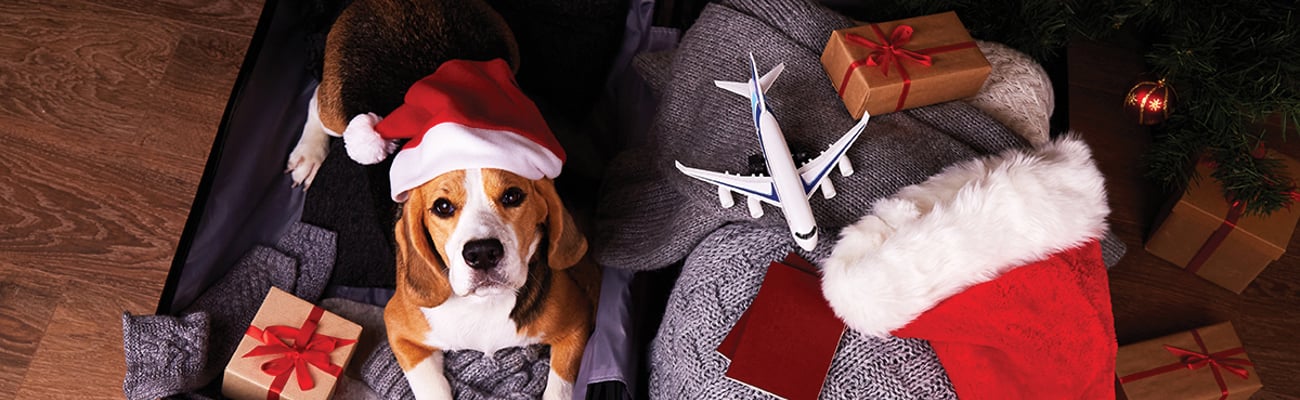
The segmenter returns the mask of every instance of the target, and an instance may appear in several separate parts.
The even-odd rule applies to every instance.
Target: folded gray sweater
[[[793,251],[816,263],[828,254],[841,229],[867,213],[872,201],[892,194],[902,187],[919,183],[950,164],[1026,144],[1020,137],[968,104],[953,102],[873,117],[847,156],[857,172],[851,176],[832,176],[839,195],[830,200],[815,196],[810,200],[823,239],[812,253],[795,247],[781,211],[770,209],[762,218],[752,219],[744,206],[721,208],[715,187],[685,176],[675,169],[674,160],[695,168],[720,171],[746,171],[749,156],[760,149],[746,99],[714,87],[713,80],[745,81],[749,76],[749,53],[757,60],[760,74],[782,62],[786,70],[767,92],[767,99],[793,151],[818,152],[843,135],[854,123],[831,86],[818,58],[832,30],[852,25],[851,20],[805,0],[728,0],[708,5],[671,56],[649,55],[637,61],[645,77],[662,95],[647,146],[624,153],[609,167],[599,204],[594,256],[604,266],[640,270],[663,268],[684,259],[684,268],[670,297],[664,319],[650,349],[650,392],[653,398],[764,398],[768,395],[723,377],[728,362],[715,349],[755,296],[770,263]],[[895,338],[875,339],[849,331],[843,336],[822,390],[822,399],[861,398],[943,399],[955,397],[944,370],[926,341]]]

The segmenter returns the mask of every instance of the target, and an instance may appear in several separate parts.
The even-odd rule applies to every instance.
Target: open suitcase
[[[157,314],[177,315],[224,275],[247,251],[260,244],[273,243],[296,222],[329,223],[311,212],[312,194],[292,187],[289,177],[282,174],[288,153],[296,143],[316,81],[310,66],[319,55],[301,48],[303,43],[323,43],[323,32],[342,5],[313,3],[303,0],[268,0],[228,103],[160,300]],[[685,29],[704,6],[704,2],[656,2],[652,0],[604,0],[605,12],[597,17],[620,36],[596,41],[611,43],[608,54],[585,69],[567,76],[583,82],[590,96],[577,102],[591,107],[576,110],[538,102],[544,112],[564,116],[550,121],[566,148],[591,154],[570,158],[580,160],[576,173],[568,168],[557,183],[571,209],[594,208],[592,194],[599,182],[601,162],[626,147],[641,143],[655,111],[656,99],[631,66],[633,55],[672,48],[677,39],[675,30],[650,27],[652,21]],[[637,272],[606,268],[595,332],[588,345],[574,398],[622,399],[646,397],[644,349],[654,333],[679,269]],[[353,282],[332,282],[325,294],[382,305],[391,293],[391,282],[383,282],[382,274],[354,277]],[[508,20],[531,15],[519,3],[490,0]],[[539,92],[552,95],[569,89],[561,83],[535,86],[529,96]],[[528,48],[526,36],[518,31],[538,28],[540,24],[513,26],[525,52]],[[545,78],[520,71],[520,84],[529,92],[529,81],[540,82]],[[570,147],[576,136],[565,137],[562,130],[571,130],[590,140]],[[1056,80],[1064,77],[1063,63],[1047,66]],[[1056,113],[1052,131],[1060,131],[1065,113]],[[341,155],[340,147],[334,145],[331,158]],[[1058,95],[1064,87],[1057,82]]]
[[[267,0],[230,97],[156,310],[159,315],[180,315],[254,246],[275,242],[292,224],[304,218],[304,204],[310,213],[311,195],[295,187],[283,172],[288,153],[296,143],[319,72],[320,52],[330,22],[348,1]],[[529,62],[529,45],[541,52],[575,52],[573,47],[541,41],[566,39],[565,35],[538,35],[539,30],[560,29],[587,48],[587,60],[556,63],[520,73],[521,86],[550,96],[551,105],[539,103],[562,141],[581,141],[577,156],[588,170],[564,174],[559,181],[561,192],[578,200],[569,204],[570,209],[591,206],[590,198],[596,187],[601,159],[615,153],[619,146],[637,141],[635,126],[643,126],[654,111],[654,101],[629,67],[634,54],[674,44],[674,33],[649,29],[654,6],[651,0],[608,0],[588,2],[588,10],[544,9],[543,15],[585,18],[605,23],[553,27],[529,2],[492,1],[512,25],[520,41],[525,63]],[[595,384],[586,398],[629,398],[629,382],[622,381],[639,361],[632,351],[630,309],[632,272],[614,271],[605,275],[599,318],[607,331],[592,338],[574,398],[587,392],[583,381]],[[392,293],[390,281],[363,275],[341,285],[334,279],[326,294],[382,305]],[[543,74],[559,70],[569,71],[557,79]],[[347,156],[336,147],[330,158]],[[576,90],[578,99],[565,97]],[[214,384],[204,390],[215,394]]]

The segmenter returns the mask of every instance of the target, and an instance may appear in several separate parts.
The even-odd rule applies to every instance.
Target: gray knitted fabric
[[[207,342],[209,331],[209,319],[206,313],[199,312],[180,317],[163,315],[133,316],[128,313],[122,314],[123,326],[124,353],[127,370],[123,385],[124,393],[128,399],[152,399],[197,389],[203,385],[197,378],[207,359]]]
[[[297,261],[299,271],[293,293],[298,297],[311,301],[319,299],[328,284],[334,264],[336,251],[336,234],[323,228],[303,223],[293,223],[277,242],[275,249],[293,258]]]
[[[514,347],[499,350],[490,356],[478,351],[456,351],[444,353],[444,367],[456,397],[460,400],[520,400],[540,398],[545,388],[549,371],[549,347],[541,345],[535,345],[524,347]]]
[[[491,358],[478,351],[453,351],[444,353],[444,370],[457,400],[518,400],[539,398],[544,391],[549,372],[549,348],[542,345],[515,347],[499,350]],[[381,398],[389,400],[410,400],[415,398],[390,348],[386,341],[378,344],[362,365],[362,378]]]
[[[743,222],[785,229],[784,214],[770,207],[762,218],[751,219],[745,207],[720,208],[715,186],[681,175],[672,164],[676,160],[690,167],[719,171],[745,171],[749,156],[760,151],[747,100],[713,86],[716,79],[745,81],[748,77],[748,54],[752,51],[762,73],[781,62],[786,70],[767,92],[768,101],[793,151],[820,151],[844,134],[856,121],[850,117],[829,82],[818,58],[831,30],[851,25],[849,19],[802,0],[730,1],[707,6],[673,55],[670,80],[655,79],[662,71],[646,71],[649,82],[664,81],[658,114],[650,134],[651,145],[622,154],[611,164],[597,213],[594,255],[602,265],[639,270],[661,268],[684,258],[704,237],[728,222]],[[1020,137],[969,105],[955,102],[874,117],[847,155],[857,173],[848,177],[832,176],[839,193],[833,200],[814,196],[811,203],[820,228],[822,246],[833,243],[837,230],[865,215],[871,200],[890,195],[903,186],[918,183],[952,163],[1026,144]],[[653,60],[638,60],[638,67],[654,66]]]
[[[735,223],[724,226],[707,237],[687,259],[677,284],[670,297],[663,322],[650,350],[650,393],[652,398],[663,399],[769,398],[766,394],[724,377],[729,362],[715,350],[748,307],[757,293],[770,263],[781,259],[795,246],[785,227],[766,227],[756,224]],[[893,338],[878,339],[847,331],[842,338],[822,389],[821,399],[952,399],[955,395],[943,369],[932,350],[924,340]],[[810,260],[820,260],[830,253],[830,246],[820,246],[812,254],[802,254]]]
[[[486,399],[500,399],[505,400],[538,398],[544,390],[549,371],[549,351],[544,345],[502,349],[489,358],[476,351],[454,351],[444,353],[444,371],[459,400]],[[321,301],[322,307],[362,326],[363,332],[347,370],[348,374],[358,376],[384,399],[413,399],[410,388],[388,345],[381,307],[342,299],[332,298]]]
[[[828,255],[840,229],[866,215],[873,200],[894,194],[903,187],[924,181],[950,164],[1026,144],[1021,137],[967,104],[957,101],[874,117],[847,156],[857,172],[850,177],[832,176],[839,195],[829,200],[813,195],[811,202],[822,236],[814,252],[803,252],[794,245],[782,213],[770,207],[763,218],[751,219],[745,207],[720,208],[716,187],[684,176],[672,164],[676,160],[688,166],[717,171],[745,171],[749,156],[759,149],[746,99],[713,87],[713,79],[743,81],[748,78],[748,53],[753,53],[761,73],[782,62],[787,68],[766,95],[793,151],[819,152],[854,124],[831,85],[818,59],[831,31],[853,24],[846,18],[804,0],[727,0],[706,7],[665,67],[661,53],[637,61],[651,85],[657,85],[662,98],[647,146],[621,155],[611,164],[599,206],[594,255],[605,266],[642,270],[661,268],[685,259],[682,272],[671,295],[663,321],[650,349],[650,392],[653,398],[765,398],[769,396],[724,377],[727,362],[715,349],[754,298],[768,265],[794,250],[815,263]],[[956,396],[941,365],[926,341],[895,338],[871,339],[850,331],[842,339],[822,390],[822,399],[942,399]]]
[[[387,342],[383,341],[377,345],[374,351],[364,359],[362,366],[362,380],[383,399],[392,400],[414,400],[414,395]]]
[[[205,315],[207,319],[201,330],[193,326],[175,326],[170,335],[124,334],[128,332],[146,332],[164,324],[177,325],[178,321],[168,321],[169,316],[123,317],[125,354],[150,355],[137,357],[135,362],[128,360],[128,371],[124,381],[124,392],[130,399],[149,399],[177,394],[205,386],[221,375],[270,288],[275,286],[306,300],[315,301],[322,292],[332,270],[335,241],[333,233],[314,226],[295,224],[286,231],[275,248],[255,246],[228,271],[225,276],[201,295],[196,301],[182,312],[186,321],[198,315]],[[176,345],[185,343],[201,346],[206,357],[201,368],[176,370],[167,360],[181,360],[191,356],[192,347]]]
[[[205,384],[221,375],[270,288],[275,286],[291,292],[296,285],[297,275],[297,263],[293,258],[268,247],[256,246],[239,261],[236,266],[216,284],[205,292],[182,313],[205,312],[210,315],[211,325],[208,347],[208,361],[200,377]]]

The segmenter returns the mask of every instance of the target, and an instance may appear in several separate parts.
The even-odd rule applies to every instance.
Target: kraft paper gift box
[[[1116,372],[1123,390],[1130,400],[1166,399],[1192,400],[1203,399],[1246,399],[1263,387],[1231,323],[1225,322],[1214,325],[1120,347],[1117,356]]]
[[[955,13],[947,12],[838,30],[832,33],[821,57],[821,61],[834,87],[852,116],[860,119],[865,112],[876,115],[968,97],[977,94],[992,68]]]
[[[222,386],[222,394],[235,399],[280,399],[293,400],[330,398],[336,386],[338,376],[351,357],[362,327],[281,290],[273,287],[267,295],[226,369]]]
[[[1224,198],[1221,184],[1210,176],[1214,166],[1203,161],[1195,168],[1201,179],[1189,183],[1188,188],[1157,223],[1157,227],[1145,245],[1146,250],[1224,288],[1240,294],[1272,261],[1279,259],[1286,250],[1300,216],[1300,211],[1294,207],[1281,209],[1268,215],[1244,215],[1244,204],[1231,202]],[[1266,156],[1283,162],[1290,177],[1300,177],[1300,162],[1290,158],[1271,153]]]

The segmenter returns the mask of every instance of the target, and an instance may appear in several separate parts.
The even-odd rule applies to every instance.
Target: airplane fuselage
[[[784,136],[775,118],[767,108],[758,104],[755,111],[755,123],[768,171],[771,177],[786,219],[796,244],[811,252],[816,246],[818,235],[815,220],[800,177]]]

